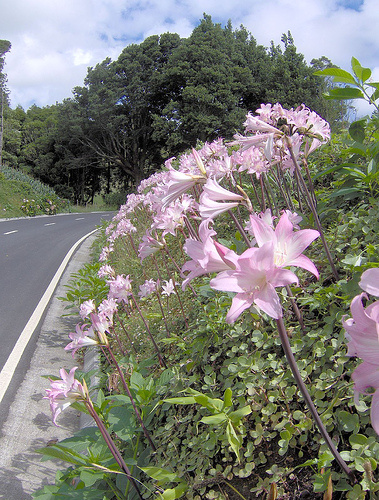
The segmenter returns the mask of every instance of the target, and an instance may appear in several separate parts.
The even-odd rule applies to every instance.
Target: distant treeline
[[[329,83],[313,73],[332,64],[325,56],[313,61],[309,66],[297,50],[290,32],[282,36],[282,46],[271,45],[269,49],[257,44],[253,36],[243,27],[234,30],[230,22],[224,27],[213,22],[210,16],[205,15],[188,39],[169,33],[149,37],[141,43],[127,46],[115,62],[108,58],[88,70],[83,86],[73,89],[73,96],[56,105],[41,108],[34,105],[25,112],[20,106],[15,109],[5,106],[4,119],[3,162],[31,174],[54,188],[57,193],[79,203],[90,202],[96,192],[108,193],[112,190],[127,191],[161,166],[165,159],[174,156],[201,141],[209,141],[219,137],[230,138],[241,129],[247,111],[255,111],[261,103],[278,102],[287,108],[305,103],[335,126],[345,119],[346,109],[342,104],[323,100],[322,95]]]

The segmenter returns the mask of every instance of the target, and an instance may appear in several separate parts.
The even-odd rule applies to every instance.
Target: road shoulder
[[[9,500],[28,500],[32,498],[30,494],[46,484],[53,484],[56,472],[63,464],[51,461],[41,462],[41,456],[35,450],[47,445],[50,441],[61,440],[72,435],[80,426],[80,414],[70,408],[63,413],[59,419],[60,427],[54,426],[51,420],[51,413],[48,401],[43,398],[50,382],[43,376],[50,375],[58,375],[61,368],[68,370],[77,365],[71,354],[63,350],[69,341],[68,334],[75,329],[80,316],[61,317],[67,312],[58,297],[65,294],[65,286],[72,274],[76,272],[89,260],[90,248],[95,236],[90,236],[80,246],[69,263],[55,291],[40,329],[35,350],[25,377],[18,389],[15,398],[10,407],[7,418],[3,426],[3,434],[0,438],[0,499]]]

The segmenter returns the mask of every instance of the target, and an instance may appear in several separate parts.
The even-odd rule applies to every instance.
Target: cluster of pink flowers
[[[240,148],[231,148],[221,139],[205,144],[201,149],[167,160],[165,171],[157,173],[142,181],[136,193],[130,194],[106,230],[107,242],[98,259],[103,263],[98,274],[109,286],[108,298],[97,307],[91,299],[81,305],[80,312],[83,321],[70,336],[71,341],[65,348],[75,354],[79,348],[94,345],[109,346],[107,336],[113,329],[113,317],[119,308],[138,308],[137,299],[144,299],[153,293],[169,296],[176,292],[176,284],[170,275],[162,284],[151,279],[141,285],[136,299],[129,276],[117,275],[110,264],[117,238],[122,237],[129,241],[141,261],[161,251],[168,251],[166,239],[181,234],[186,238],[183,249],[190,259],[183,265],[174,264],[181,274],[183,291],[195,277],[211,273],[218,273],[210,282],[210,286],[217,290],[236,293],[226,318],[227,322],[234,322],[244,310],[253,305],[275,319],[282,317],[282,309],[276,288],[299,282],[298,278],[289,267],[300,267],[318,276],[317,267],[302,253],[320,233],[311,229],[299,230],[300,215],[285,210],[276,222],[270,211],[257,215],[250,198],[238,182],[243,173],[254,174],[258,178],[274,165],[279,164],[286,170],[289,158],[285,139],[291,140],[294,151],[305,156],[329,137],[328,125],[319,117],[304,106],[286,111],[278,104],[273,106],[269,104],[261,107],[255,116],[249,113],[245,123],[247,136],[237,136],[233,144]],[[238,228],[244,236],[248,248],[240,255],[218,242],[216,232],[213,228],[215,218],[224,213],[242,209],[248,220]],[[138,219],[145,220],[147,215],[150,219],[150,229],[137,241]],[[68,377],[62,372],[62,384],[72,383],[73,395],[78,388],[72,381],[73,371]],[[54,408],[58,399],[52,388],[48,394]],[[58,404],[54,420],[63,406]],[[59,397],[70,392],[62,391]]]
[[[296,154],[305,156],[329,138],[330,131],[327,123],[303,105],[295,109],[285,110],[278,104],[266,104],[257,110],[256,117],[249,113],[245,121],[246,136],[238,135],[232,145],[238,145],[239,149],[230,151],[222,139],[204,145],[201,149],[167,160],[166,171],[155,174],[142,182],[138,189],[138,194],[130,195],[108,230],[108,246],[102,251],[101,260],[106,261],[112,252],[114,240],[121,234],[132,236],[136,225],[128,217],[133,213],[137,220],[142,210],[148,210],[151,218],[151,227],[135,245],[141,261],[165,249],[167,235],[177,236],[178,232],[185,234],[186,240],[183,248],[191,260],[182,266],[183,290],[195,277],[214,272],[220,273],[211,282],[211,286],[218,290],[237,292],[226,321],[235,321],[242,311],[253,304],[274,318],[281,318],[282,312],[276,288],[299,282],[297,276],[288,267],[300,266],[318,277],[316,266],[301,252],[320,234],[312,229],[299,230],[298,222],[302,217],[285,210],[274,228],[274,218],[269,211],[258,216],[255,212],[249,197],[236,180],[245,171],[258,177],[274,165],[279,164],[292,172],[286,141],[290,140]],[[219,215],[242,207],[250,216],[244,231],[253,238],[249,247],[241,256],[215,241],[216,233],[212,227],[214,219]],[[127,301],[129,291],[124,282],[126,278],[112,276],[109,281],[111,298]],[[146,297],[153,289],[153,285],[146,282],[140,289],[139,297]]]
[[[275,228],[272,215],[267,223],[267,213],[262,217],[251,213],[249,229],[255,239],[257,246],[251,247],[246,250],[240,255],[215,241],[212,237],[216,235],[215,231],[209,229],[210,219],[203,221],[199,228],[200,240],[187,239],[183,249],[192,259],[183,266],[183,271],[191,271],[183,283],[184,288],[192,278],[208,273],[219,272],[217,276],[210,281],[210,286],[218,291],[237,292],[225,320],[230,323],[234,322],[243,311],[254,304],[271,317],[277,319],[282,318],[282,308],[275,288],[299,282],[297,276],[285,267],[295,266],[304,268],[318,277],[318,271],[312,262],[302,253],[319,234],[317,230],[307,229],[295,231],[287,212],[283,212]]]
[[[352,300],[351,307],[351,312],[352,318],[343,318],[343,326],[345,330],[348,341],[348,355],[360,357],[364,361],[353,371],[352,378],[354,382],[355,396],[356,403],[358,403],[359,394],[366,394],[367,389],[373,388],[371,408],[371,421],[374,429],[379,435],[379,300],[372,303],[365,308],[363,304],[363,299],[368,300],[367,293],[361,293]],[[367,270],[363,273],[359,284],[362,290],[373,296],[379,297],[379,268],[373,268]]]

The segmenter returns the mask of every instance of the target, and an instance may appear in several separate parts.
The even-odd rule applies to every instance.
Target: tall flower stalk
[[[320,234],[320,237],[325,250],[326,255],[332,270],[335,279],[339,281],[339,275],[334,263],[333,259],[326,241],[322,226],[311,194],[308,189],[302,175],[300,167],[296,158],[293,151],[292,145],[289,138],[286,137],[288,149],[290,153],[291,157],[297,173],[297,178],[299,181],[301,190],[305,197],[308,205],[311,211],[317,228]]]
[[[283,350],[297,385],[312,416],[320,432],[331,452],[337,461],[342,470],[351,478],[354,477],[353,473],[341,456],[334,444],[322,421],[303,381],[300,373],[290,345],[284,323],[282,318],[278,318],[276,322]]]

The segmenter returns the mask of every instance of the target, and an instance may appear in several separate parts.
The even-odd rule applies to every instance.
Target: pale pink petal
[[[259,291],[257,291],[254,297],[254,301],[257,306],[263,311],[271,317],[275,319],[278,319],[282,317],[282,309],[281,305],[280,300],[276,292],[274,287],[268,283],[266,287],[262,287]]]
[[[379,368],[378,364],[373,364],[366,361],[363,361],[354,371],[352,374],[352,378],[355,384],[355,390],[363,394],[367,389],[371,387],[379,390]]]
[[[215,289],[221,291],[227,291],[244,293],[246,291],[239,283],[237,278],[238,272],[230,270],[232,271],[225,271],[220,273],[214,278],[210,282],[210,286]]]
[[[311,229],[305,229],[294,232],[290,243],[288,247],[288,261],[295,257],[299,255],[320,235],[318,231]]]
[[[199,209],[200,215],[203,219],[208,219],[208,218],[212,219],[224,212],[236,207],[241,203],[239,201],[235,202],[224,202],[226,203],[215,201],[210,198],[208,194],[204,192],[201,196],[200,199]]]
[[[371,421],[372,426],[377,434],[379,434],[379,390],[376,390],[372,398],[370,415]]]
[[[272,241],[276,241],[275,233],[271,226],[265,222],[266,221],[259,217],[255,214],[250,214],[250,222],[251,226],[250,227],[256,239],[258,246],[261,246],[266,243]]]
[[[298,284],[298,279],[296,275],[291,271],[286,269],[276,268],[273,272],[269,273],[269,282],[275,287],[281,287],[286,286],[292,283],[294,283]]]
[[[363,290],[372,295],[379,297],[379,268],[372,268],[363,272],[359,285]]]
[[[296,258],[291,260],[288,264],[289,265],[302,268],[305,269],[313,274],[317,277],[317,280],[319,278],[319,274],[317,269],[313,262],[307,257],[305,255],[301,255]]]
[[[226,322],[230,324],[235,322],[237,318],[241,315],[243,311],[250,307],[253,303],[251,294],[245,293],[240,293],[233,298],[231,307],[228,312],[226,318]]]
[[[243,201],[244,197],[236,193],[230,191],[224,188],[215,180],[210,178],[203,187],[203,192],[207,193],[210,199],[216,201],[224,200],[233,201]]]

